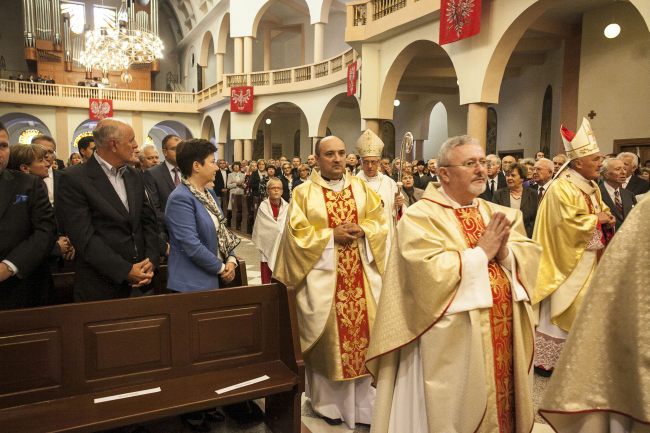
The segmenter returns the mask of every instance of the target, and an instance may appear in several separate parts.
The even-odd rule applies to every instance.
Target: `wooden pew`
[[[73,303],[73,291],[75,272],[61,272],[53,274],[54,288],[53,304]],[[221,283],[219,287],[236,287],[249,285],[248,283],[245,260],[237,258],[238,265],[235,272],[235,277],[231,283]],[[153,290],[153,294],[162,294],[166,293],[167,285],[167,275],[168,269],[167,265],[160,265],[152,282]]]
[[[272,431],[278,433],[298,433],[300,429],[301,394],[304,389],[304,368],[299,344],[294,291],[275,281],[269,285],[229,288],[185,294],[174,294],[16,310],[0,311],[0,430],[4,432],[95,431],[265,397],[265,421]],[[214,392],[265,375],[270,378],[259,382],[221,393]]]

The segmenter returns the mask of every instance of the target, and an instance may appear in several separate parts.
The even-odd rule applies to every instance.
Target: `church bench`
[[[53,304],[73,303],[74,270],[66,272],[59,272],[53,274],[54,287]],[[152,282],[153,289],[153,294],[161,294],[166,293],[167,285],[168,268],[167,265],[160,265],[157,270]],[[225,284],[221,284],[221,287],[236,287],[249,285],[248,283],[245,260],[237,258],[238,265],[235,271],[235,277],[232,282]]]
[[[276,282],[269,285],[228,288],[185,294],[173,294],[15,310],[0,311],[0,427],[6,432],[95,431],[265,397],[265,421],[274,433],[300,432],[300,397],[303,390],[304,367],[299,346],[294,291]],[[222,389],[268,375],[266,380],[229,390]]]

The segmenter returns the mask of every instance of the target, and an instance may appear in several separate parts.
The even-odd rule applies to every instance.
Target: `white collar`
[[[615,191],[620,189],[620,186],[619,188],[615,188],[612,186],[606,181],[604,181],[603,184],[604,184],[607,191],[610,195],[611,196],[613,197],[615,193]]]
[[[469,205],[461,205],[452,199],[445,191],[442,185],[439,187],[439,191],[441,194],[449,203],[454,209],[464,208],[468,208],[477,207],[478,203],[476,199],[473,199],[472,203]]]
[[[164,162],[167,167],[169,172],[172,173],[173,171],[176,167],[175,167],[165,159],[165,161]]]

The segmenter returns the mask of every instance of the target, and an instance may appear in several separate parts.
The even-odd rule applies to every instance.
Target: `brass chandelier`
[[[105,77],[111,71],[122,71],[122,81],[129,82],[133,79],[127,69],[134,64],[147,64],[163,58],[163,50],[164,46],[160,38],[155,34],[139,29],[129,28],[126,0],[122,0],[122,4],[118,13],[118,28],[105,28],[89,30],[85,33],[85,41],[84,50],[80,54],[79,62],[89,70],[99,69]]]

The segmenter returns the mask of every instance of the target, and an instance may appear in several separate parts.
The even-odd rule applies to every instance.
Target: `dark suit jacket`
[[[618,210],[614,202],[610,196],[604,184],[602,182],[599,186],[603,201],[609,207],[612,214],[616,219],[616,230],[618,230],[627,216],[635,205],[637,204],[634,194],[627,190],[622,188],[619,189],[624,212],[621,214]]]
[[[414,187],[420,189],[425,190],[430,182],[437,182],[438,180],[436,175],[431,175],[428,173],[423,176],[419,176],[419,174],[414,175]]]
[[[149,192],[154,198],[153,202],[159,207],[156,210],[157,216],[164,222],[164,212],[168,198],[171,193],[176,187],[165,162],[164,162],[144,172],[144,176],[145,184]]]
[[[143,176],[146,190],[149,196],[151,206],[155,211],[158,226],[160,251],[161,256],[164,256],[166,252],[166,247],[168,240],[168,231],[166,225],[165,214],[166,204],[169,196],[176,186],[172,177],[164,161],[163,163],[144,171]]]
[[[287,202],[289,202],[291,198],[291,191],[301,183],[298,177],[293,177],[292,182],[292,187],[290,190],[289,186],[289,182],[287,178],[283,175],[281,175],[280,177],[281,183],[282,181],[283,189],[282,198]]]
[[[520,211],[522,212],[523,216],[524,224],[528,238],[531,238],[533,233],[538,205],[536,192],[529,188],[523,188]],[[504,187],[497,190],[494,195],[492,201],[497,204],[508,207],[510,207],[510,195],[508,187]]]
[[[129,207],[128,212],[94,155],[85,163],[67,169],[60,178],[59,193],[55,208],[59,221],[64,221],[64,229],[76,250],[76,272],[74,286],[75,301],[91,301],[130,296],[131,289],[126,279],[133,264],[149,257],[155,268],[159,260],[159,247],[158,232],[155,213],[145,195],[145,190],[142,178],[134,168],[128,166],[123,174]]]
[[[650,190],[650,183],[633,174],[625,189],[629,191],[634,195],[644,194]]]
[[[0,309],[21,308],[41,305],[48,296],[47,290],[51,287],[51,276],[47,259],[56,239],[56,226],[53,210],[48,198],[46,187],[42,180],[34,176],[20,172],[5,169],[0,172],[0,261],[8,260],[17,267],[19,276],[14,276],[0,283]]]
[[[231,172],[230,170],[226,170],[226,178],[224,181],[222,171],[220,170],[219,169],[215,175],[215,186],[214,190],[220,198],[221,194],[221,190],[223,189],[227,189],[227,177]]]
[[[489,201],[494,201],[493,196],[490,191],[490,180],[489,177],[486,183],[486,190],[479,197]],[[502,188],[507,187],[505,176],[502,171],[499,171],[497,178],[497,182],[496,189],[498,190]]]

